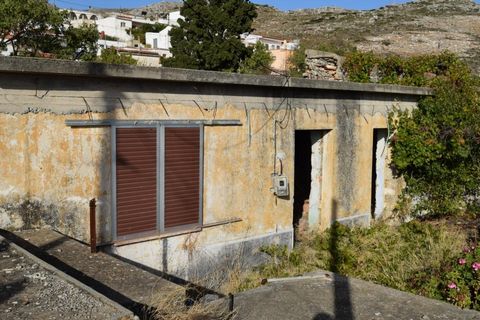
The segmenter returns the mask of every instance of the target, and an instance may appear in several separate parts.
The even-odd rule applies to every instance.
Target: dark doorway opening
[[[294,228],[298,229],[301,218],[302,219],[307,200],[309,200],[311,188],[312,155],[312,150],[311,131],[295,131],[295,156],[294,179],[294,201],[293,224]]]

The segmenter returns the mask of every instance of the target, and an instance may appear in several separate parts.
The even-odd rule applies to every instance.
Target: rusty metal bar
[[[234,295],[231,293],[228,294],[229,302],[229,311],[232,312],[233,312],[234,308]]]
[[[90,200],[89,204],[90,210],[90,243],[91,253],[96,253],[98,252],[97,248],[96,229],[96,200],[95,198]]]

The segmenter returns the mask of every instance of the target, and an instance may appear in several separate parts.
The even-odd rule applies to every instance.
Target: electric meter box
[[[282,175],[275,175],[272,177],[273,183],[273,190],[276,196],[281,197],[285,197],[289,196],[289,188],[288,179],[286,176]]]

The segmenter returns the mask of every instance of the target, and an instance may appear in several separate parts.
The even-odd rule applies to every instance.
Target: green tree
[[[156,24],[143,24],[138,27],[136,27],[129,31],[133,36],[136,40],[140,41],[140,43],[145,44],[146,42],[145,33],[150,32],[159,32],[166,28],[166,25],[158,23],[154,23]]]
[[[265,45],[258,41],[255,45],[253,50],[253,54],[245,60],[241,62],[239,70],[240,73],[257,74],[270,74],[271,70],[270,66],[274,60],[273,56],[267,49]]]
[[[179,27],[174,27],[170,32],[173,57],[162,59],[163,66],[197,69],[224,71],[237,71],[241,63],[251,55],[253,50],[244,46],[240,38],[241,33],[251,32],[253,19],[257,16],[255,5],[247,0],[185,0],[181,13],[185,20],[179,20]]]
[[[467,65],[457,59],[452,59],[447,63],[440,66],[444,75],[434,78],[430,83],[434,89],[434,95],[421,100],[417,108],[412,111],[397,112],[391,115],[390,122],[395,132],[392,141],[392,161],[398,171],[405,179],[407,185],[402,198],[413,202],[415,212],[422,215],[440,216],[467,212],[478,213],[480,185],[480,98],[476,80]]]
[[[51,53],[60,58],[90,60],[95,60],[97,49],[98,32],[95,26],[83,26],[79,28],[74,28],[68,25],[67,12],[58,10],[57,8],[49,4],[47,0],[27,0],[23,1],[11,0],[0,0],[0,48],[4,49],[8,46],[13,47],[13,55],[37,56],[41,53]]]
[[[70,27],[64,32],[64,40],[65,46],[57,50],[59,58],[72,59],[80,59],[86,61],[94,61],[97,57],[99,33],[95,25],[87,25],[85,24],[78,28]]]
[[[127,54],[119,54],[115,48],[108,48],[103,50],[100,57],[99,62],[111,64],[122,64],[135,65],[138,63],[137,62],[131,55]]]
[[[14,0],[0,0],[0,47],[4,49],[7,45],[11,45],[13,49],[13,55],[18,55],[20,52],[25,55],[35,56],[40,51],[44,51],[50,48],[56,48],[60,46],[61,41],[60,36],[64,30],[64,22],[66,18],[66,13],[58,10],[47,2],[47,0],[26,0],[22,1]]]
[[[295,50],[292,55],[288,60],[289,70],[290,76],[295,77],[302,77],[306,70],[306,59],[305,48],[303,45],[299,45],[301,46]]]

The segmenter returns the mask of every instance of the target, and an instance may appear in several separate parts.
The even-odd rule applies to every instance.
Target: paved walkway
[[[132,312],[107,299],[64,274],[60,274],[49,265],[44,264],[41,260],[33,256],[0,236],[0,319],[5,320],[60,320],[67,319],[90,320],[120,319],[125,320],[134,318]]]
[[[356,279],[340,277],[328,272],[317,272],[304,279],[287,279],[269,283],[262,287],[239,294],[235,298],[235,307],[238,311],[238,319],[246,320],[279,319],[293,320],[297,319],[322,320],[372,320],[395,319],[403,320],[466,319],[480,319],[480,313],[469,310],[463,310],[446,303],[395,290]]]
[[[2,230],[0,233],[7,239],[16,243],[57,268],[118,303],[132,310],[138,314],[144,313],[145,308],[155,305],[155,298],[164,293],[179,287],[178,285],[163,278],[161,273],[135,263],[122,260],[104,253],[91,254],[89,246],[51,230],[32,230],[10,233]]]

